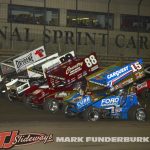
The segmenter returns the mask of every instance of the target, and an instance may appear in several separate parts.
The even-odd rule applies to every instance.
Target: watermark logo
[[[19,130],[15,130],[17,131],[11,131],[1,132],[0,135],[0,149],[9,149],[15,146],[27,145],[31,144],[35,144],[41,142],[43,142],[44,144],[55,141],[53,139],[53,134],[49,134],[49,135],[42,133],[32,133],[20,134]]]
[[[56,137],[56,142],[59,143],[90,143],[88,142],[97,143],[148,143],[150,142],[150,138],[148,137]]]

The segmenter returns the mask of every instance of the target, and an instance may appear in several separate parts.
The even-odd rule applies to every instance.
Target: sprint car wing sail
[[[108,67],[105,69],[97,71],[96,73],[89,76],[87,78],[88,81],[95,84],[106,87],[107,85],[106,75],[120,68],[119,66],[114,65],[109,67]]]
[[[114,86],[120,84],[118,83],[123,83],[123,81],[127,82],[122,85],[123,86],[124,86],[133,82],[143,77],[144,75],[143,65],[143,61],[142,59],[138,59],[138,60],[129,64],[123,66],[119,66],[117,65],[111,66],[103,70],[99,71],[95,74],[87,78],[89,82],[100,85],[106,87],[110,88]],[[127,80],[125,81],[125,79],[129,79]]]

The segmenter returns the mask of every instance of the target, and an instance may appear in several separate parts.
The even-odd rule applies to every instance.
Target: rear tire
[[[23,96],[23,102],[26,107],[31,108],[32,108],[32,104],[31,106],[32,101],[30,97],[31,96]]]
[[[59,105],[57,101],[56,100],[46,99],[43,105],[44,110],[46,110],[48,112],[52,113],[56,113],[59,109]]]
[[[143,90],[141,94],[141,98],[144,99],[144,102],[150,102],[149,100],[150,96],[150,89],[147,89],[147,88]]]
[[[100,114],[98,110],[99,109],[97,109],[93,107],[91,107],[87,108],[83,113],[83,116],[84,120],[89,121],[90,121],[94,122],[99,120],[100,118]]]
[[[128,115],[129,120],[134,120],[141,121],[145,121],[147,118],[146,112],[144,108],[140,108],[139,106],[134,106],[129,110]]]
[[[13,94],[11,92],[7,92],[7,95],[9,102],[13,103],[14,101],[15,103],[15,97],[11,95]]]

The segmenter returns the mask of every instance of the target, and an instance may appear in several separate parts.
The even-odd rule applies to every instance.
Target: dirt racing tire
[[[31,108],[32,107],[31,103],[31,99],[30,96],[23,96],[23,102],[25,106],[26,107]]]
[[[56,113],[59,109],[59,105],[57,101],[56,100],[46,99],[43,105],[43,109],[48,112],[52,113]]]
[[[149,98],[150,100],[150,89],[147,89],[147,88],[143,90],[141,94],[141,98],[144,99],[145,102],[149,102],[150,104]]]
[[[90,107],[86,109],[83,113],[83,119],[87,121],[91,121],[94,122],[99,120],[100,118],[100,114],[98,110],[99,109],[97,109],[93,107]]]
[[[140,108],[139,106],[134,106],[129,110],[128,115],[128,119],[131,120],[142,121],[146,121],[147,117],[147,116],[146,112],[144,108]]]
[[[15,98],[12,96],[10,92],[7,92],[7,97],[10,103],[11,101],[11,103],[15,102]]]
[[[69,105],[65,105],[63,109],[64,111],[65,117],[71,119],[69,118],[73,118],[77,115],[76,114],[68,109],[71,108],[71,106]]]

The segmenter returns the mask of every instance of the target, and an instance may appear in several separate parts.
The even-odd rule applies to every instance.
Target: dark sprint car
[[[133,83],[144,76],[144,72],[142,66],[143,63],[141,59],[140,59],[135,62],[121,67],[117,65],[115,66],[111,66],[104,70],[98,72],[86,78],[87,80],[87,86],[86,91],[82,91],[74,93],[71,97],[66,98],[66,102],[65,113],[66,117],[79,116],[87,120],[93,121],[97,121],[101,118],[113,118],[126,119],[124,120],[130,119],[135,120],[142,121],[146,119],[146,114],[145,109],[140,106],[139,102],[132,84]]]
[[[0,88],[2,92],[6,92],[9,100],[12,101],[17,97],[20,97],[24,91],[30,87],[28,83],[33,81],[29,81],[29,79],[27,75],[26,67],[29,65],[34,63],[46,57],[44,46],[42,46],[30,51],[26,51],[22,53],[20,53],[14,56],[0,62],[1,72],[2,76],[1,77],[2,80],[0,82]]]

